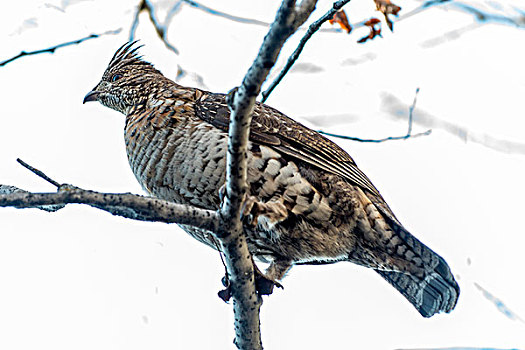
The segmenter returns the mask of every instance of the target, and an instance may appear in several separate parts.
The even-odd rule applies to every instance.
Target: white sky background
[[[501,153],[435,128],[431,136],[376,144],[334,140],[356,159],[409,230],[447,260],[459,281],[461,293],[457,308],[450,314],[424,319],[402,296],[372,271],[345,262],[329,266],[295,267],[284,281],[284,289],[265,299],[262,310],[263,345],[268,349],[375,349],[477,347],[525,349],[525,276],[522,266],[525,235],[523,224],[525,161],[524,153]],[[0,208],[0,349],[232,349],[233,311],[216,296],[224,270],[217,253],[195,241],[174,225],[133,222],[84,206],[70,206],[56,213]],[[383,25],[384,37],[359,46],[355,41],[367,33],[362,29],[351,35],[318,32],[308,44],[299,61],[303,68],[315,65],[317,72],[292,71],[270,97],[268,103],[313,128],[354,136],[374,138],[403,135],[407,121],[392,118],[382,106],[382,98],[389,93],[410,106],[417,86],[421,88],[416,110],[467,128],[473,133],[524,144],[525,30],[495,24],[485,25],[432,47],[443,34],[473,23],[471,14],[435,8],[397,23],[393,35]],[[25,50],[38,49],[112,29],[123,28],[122,32],[58,50],[54,53],[25,57],[0,68],[0,182],[35,191],[54,191],[52,187],[18,165],[15,160],[18,156],[57,180],[89,189],[111,192],[142,192],[127,164],[123,139],[124,116],[95,103],[82,105],[83,96],[97,83],[115,50],[126,41],[137,1],[24,1],[4,3],[0,15],[0,62]],[[236,23],[184,6],[170,26],[169,39],[180,51],[179,57],[166,49],[158,39],[144,13],[136,35],[142,40],[144,57],[173,79],[179,65],[202,76],[208,89],[222,93],[240,84],[259,47],[267,28]],[[202,1],[210,7],[241,16],[272,22],[279,1]],[[346,9],[352,23],[376,15],[372,0],[354,0]],[[486,298],[475,283],[494,295],[523,320],[511,320]],[[298,34],[288,42],[277,65],[281,67],[302,34]],[[501,1],[502,11],[513,13],[512,6],[524,9],[523,1]],[[331,5],[331,1],[321,1],[312,19],[319,18]],[[398,1],[404,14],[420,3],[416,1]],[[161,20],[172,1],[164,0],[159,5]],[[414,132],[426,131],[425,126],[414,124]],[[189,75],[180,83],[196,85]],[[495,11],[486,1],[485,8]]]

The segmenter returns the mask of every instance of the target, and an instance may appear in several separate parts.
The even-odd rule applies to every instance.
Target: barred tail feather
[[[459,287],[455,281],[450,282],[446,280],[442,276],[435,272],[428,275],[423,279],[418,277],[402,273],[381,271],[376,271],[408,299],[423,317],[430,317],[439,312],[449,312],[455,307],[459,293]]]
[[[443,258],[434,252],[401,227],[396,227],[399,235],[417,254],[423,258],[425,269],[425,275],[420,277],[407,273],[375,270],[412,303],[422,316],[426,317],[430,317],[439,312],[449,312],[455,307],[459,294],[460,290],[458,285],[452,274],[448,265]]]

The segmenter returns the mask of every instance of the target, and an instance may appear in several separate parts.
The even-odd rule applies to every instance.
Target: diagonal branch
[[[210,15],[216,16],[235,22],[244,24],[255,25],[265,27],[270,27],[271,23],[251,18],[242,17],[234,15],[218,10],[211,8],[196,1],[190,0],[179,0],[188,5],[204,12]],[[343,31],[338,28],[324,28],[319,30],[323,32],[334,33],[340,33]],[[358,26],[362,26],[362,22],[356,25]],[[298,30],[303,30],[303,28],[298,28]]]
[[[288,72],[298,58],[304,48],[307,41],[311,38],[314,33],[318,31],[322,24],[331,19],[337,11],[338,11],[346,4],[351,0],[341,0],[334,3],[331,9],[320,18],[311,24],[308,28],[305,34],[301,39],[297,47],[291,56],[289,57],[285,66],[280,72],[279,74],[270,85],[262,94],[262,98],[261,102],[264,103],[275,88],[281,81]]]
[[[419,6],[410,11],[400,15],[398,19],[394,20],[397,22],[401,21],[425,11],[432,8],[442,8],[447,11],[452,10],[465,13],[473,16],[476,22],[485,24],[488,23],[494,23],[512,26],[512,27],[523,28],[525,27],[525,17],[522,12],[518,8],[514,8],[515,13],[502,14],[486,11],[480,8],[474,7],[473,5],[464,3],[460,1],[448,0],[426,0]]]
[[[224,18],[239,23],[256,25],[261,26],[268,27],[272,24],[270,23],[254,19],[246,18],[233,15],[214,9],[192,0],[181,0],[190,6],[200,10],[206,13]]]
[[[23,51],[19,53],[19,54],[8,59],[0,62],[0,67],[4,66],[9,63],[18,59],[25,56],[35,55],[44,53],[48,53],[53,54],[57,49],[68,46],[79,44],[85,41],[97,38],[106,35],[112,35],[120,33],[121,28],[115,30],[111,30],[98,34],[92,34],[88,36],[75,40],[59,44],[48,48],[31,51]]]
[[[130,42],[134,41],[135,32],[139,22],[139,16],[142,11],[146,11],[148,14],[151,22],[154,27],[156,32],[158,36],[167,48],[173,52],[178,55],[179,53],[178,49],[169,42],[167,38],[167,29],[172,16],[175,11],[170,11],[169,17],[164,25],[160,24],[155,14],[154,7],[149,0],[141,0],[141,1],[137,8],[130,30],[129,40]]]

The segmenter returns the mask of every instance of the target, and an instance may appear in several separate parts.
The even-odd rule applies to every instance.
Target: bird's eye
[[[119,79],[123,77],[122,76],[121,74],[115,74],[111,77],[111,81],[114,82]]]

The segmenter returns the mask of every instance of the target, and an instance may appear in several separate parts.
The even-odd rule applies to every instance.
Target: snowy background
[[[267,103],[313,128],[369,139],[403,135],[406,131],[408,111],[417,87],[421,88],[414,116],[414,133],[432,129],[431,136],[374,144],[334,140],[349,152],[377,186],[405,227],[447,260],[460,283],[461,296],[454,312],[425,319],[375,272],[345,262],[329,266],[295,267],[284,281],[285,288],[265,299],[262,310],[263,345],[268,349],[397,349],[474,348],[525,349],[525,274],[522,267],[525,243],[524,212],[525,184],[525,67],[524,1],[465,2],[490,13],[521,19],[521,29],[504,21],[481,23],[454,2],[434,7],[396,22],[393,35],[383,24],[384,37],[365,44],[355,43],[368,32],[364,27],[351,34],[328,32],[317,33],[309,42],[295,68],[274,91]],[[52,215],[35,209],[0,208],[0,349],[233,349],[232,308],[216,297],[224,270],[217,253],[193,240],[174,225],[145,223],[122,219],[89,207],[72,205]],[[0,62],[26,50],[37,50],[97,33],[123,28],[119,35],[107,35],[46,54],[23,57],[0,68],[0,182],[35,191],[54,191],[53,187],[15,163],[17,156],[59,181],[98,191],[143,193],[127,165],[123,139],[123,116],[98,104],[82,105],[82,99],[99,80],[114,51],[127,40],[138,1],[26,1],[6,1],[0,13]],[[136,35],[145,46],[140,52],[167,76],[175,79],[179,65],[186,73],[178,82],[223,93],[239,84],[257,52],[267,27],[235,22],[184,4],[174,16],[167,37],[180,52],[177,56],[159,41],[146,13],[142,13]],[[272,22],[279,1],[202,0],[207,6],[238,16]],[[345,9],[352,23],[379,16],[371,0],[353,0]],[[281,67],[302,35],[300,31],[286,44],[277,66]],[[154,1],[161,22],[175,0]],[[421,5],[420,1],[398,1],[404,15]],[[330,8],[331,1],[321,1],[310,20],[318,18]]]

